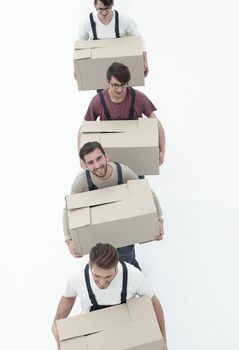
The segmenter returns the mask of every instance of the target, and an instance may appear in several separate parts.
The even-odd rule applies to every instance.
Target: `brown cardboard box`
[[[74,246],[81,255],[88,254],[93,246],[98,243],[109,243],[117,248],[154,239],[158,231],[158,216],[152,193],[147,180],[131,180],[125,184],[66,196],[66,204],[70,231]]]
[[[76,41],[75,44],[74,63],[76,76],[79,90],[93,90],[103,88],[105,88],[106,71],[113,62],[119,62],[125,64],[129,68],[131,75],[130,85],[135,86],[140,86],[144,85],[144,77],[143,54],[142,42],[140,37],[130,36],[132,37],[126,37],[115,39],[94,40],[86,41]]]
[[[126,165],[139,175],[155,175],[159,174],[159,157],[158,134],[158,124],[157,119],[147,118],[139,118],[138,120],[96,121],[83,121],[81,127],[81,148],[86,142],[93,141],[98,141],[103,146],[111,161],[116,161]]]
[[[157,321],[152,303],[150,297],[132,298],[125,304],[115,306],[56,321],[61,345],[61,350],[148,350],[163,350],[163,339]]]

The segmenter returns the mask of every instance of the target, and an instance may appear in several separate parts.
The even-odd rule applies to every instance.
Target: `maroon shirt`
[[[127,93],[125,99],[119,103],[111,101],[108,91],[108,89],[104,89],[103,93],[105,100],[107,106],[112,120],[123,120],[128,119],[131,100],[131,93],[129,88],[127,88]],[[153,113],[156,109],[152,102],[141,92],[135,89],[135,103],[134,110],[133,119],[137,119],[143,116],[143,114],[148,117]],[[104,109],[101,102],[99,94],[98,94],[93,97],[86,114],[84,119],[88,121],[95,121],[99,116],[101,120],[107,120],[105,116]]]

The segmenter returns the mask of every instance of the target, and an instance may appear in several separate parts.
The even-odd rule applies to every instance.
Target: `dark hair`
[[[112,245],[108,244],[106,244],[98,243],[91,249],[89,257],[90,264],[95,264],[99,267],[105,269],[110,269],[116,266],[119,260],[119,257],[117,251]]]
[[[111,64],[111,65],[108,69],[106,75],[108,80],[110,81],[112,76],[116,78],[119,82],[123,84],[128,83],[131,78],[131,76],[128,67],[121,63],[115,62]]]
[[[104,5],[105,6],[111,6],[113,2],[113,0],[100,0]],[[98,1],[99,0],[94,0],[94,5],[96,5]]]
[[[84,161],[84,156],[92,152],[96,149],[98,148],[104,156],[105,154],[105,152],[103,148],[99,142],[95,141],[91,142],[86,142],[80,150],[79,155],[80,159]]]

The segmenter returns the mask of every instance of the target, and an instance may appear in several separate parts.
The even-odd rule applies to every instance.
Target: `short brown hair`
[[[117,251],[112,245],[108,244],[98,243],[91,249],[89,257],[90,264],[95,264],[99,267],[103,269],[110,269],[116,266],[119,260],[119,257]]]
[[[131,78],[131,76],[128,67],[121,63],[115,62],[111,64],[111,65],[108,69],[106,75],[108,80],[110,81],[113,75],[120,83],[124,84],[129,82]]]
[[[93,142],[88,142],[83,145],[83,146],[80,150],[79,155],[80,159],[84,161],[84,156],[92,152],[96,149],[99,149],[104,156],[105,154],[105,152],[103,148],[100,143],[96,141],[91,141]]]
[[[111,6],[113,2],[113,0],[100,0],[104,5],[105,6]],[[97,5],[98,0],[94,0],[94,5]]]

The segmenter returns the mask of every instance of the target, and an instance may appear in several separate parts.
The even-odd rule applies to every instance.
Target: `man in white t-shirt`
[[[116,38],[128,36],[141,36],[134,21],[129,17],[117,12],[117,11],[112,9],[114,5],[114,0],[94,0],[95,11],[90,14],[80,25],[79,30],[79,40],[91,40],[112,38]],[[147,76],[149,69],[148,70],[147,53],[145,50],[145,45],[142,39],[143,49],[144,68],[144,72],[145,76]]]
[[[158,323],[164,340],[164,350],[167,350],[167,344],[164,317],[162,307],[149,282],[142,272],[133,266],[124,262],[119,260],[118,254],[115,248],[109,244],[99,243],[90,250],[89,262],[86,266],[79,268],[69,277],[65,291],[59,303],[52,327],[52,331],[58,344],[58,349],[60,349],[58,333],[55,321],[67,317],[70,313],[74,305],[77,295],[80,299],[82,312],[94,311],[119,304],[126,303],[127,300],[135,297],[150,296],[152,301]]]

